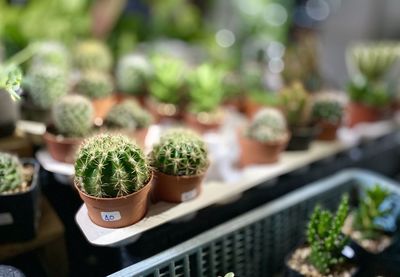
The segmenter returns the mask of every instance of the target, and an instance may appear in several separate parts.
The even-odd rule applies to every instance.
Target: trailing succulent
[[[81,190],[87,194],[95,197],[106,198],[114,198],[128,195],[141,189],[150,181],[151,175],[151,169],[142,150],[133,142],[127,137],[122,135],[100,134],[86,140],[78,151],[77,158],[75,164],[75,174],[77,183]]]
[[[36,42],[34,46],[35,48],[35,52],[32,59],[30,66],[30,70],[34,70],[39,67],[46,66],[50,65],[62,69],[66,70],[70,67],[69,58],[69,54],[67,49],[62,43],[55,41],[43,41],[39,42]]]
[[[208,164],[208,159],[206,145],[199,135],[190,130],[184,129],[173,129],[166,133],[162,136],[159,143],[154,146],[150,154],[150,159],[152,167],[165,174],[176,176],[192,176],[202,174],[207,170]]]
[[[137,94],[143,92],[152,74],[152,69],[151,65],[145,57],[141,55],[135,54],[131,54],[122,57],[118,62],[116,70],[116,81],[118,89],[123,93],[130,94]]]
[[[19,93],[21,85],[22,79],[22,72],[18,67],[14,66],[10,66],[2,65],[0,63],[0,91],[5,90],[10,95],[13,100],[17,100],[21,98],[20,97]]]
[[[389,209],[382,210],[381,205],[390,194],[390,192],[377,184],[367,190],[365,194],[361,199],[357,208],[353,222],[353,228],[361,232],[364,239],[375,239],[382,235],[382,231],[377,226],[375,222],[376,219],[385,216],[392,211]]]
[[[132,100],[127,100],[123,102],[112,107],[105,119],[105,124],[110,128],[133,130],[137,129],[146,128],[152,123],[153,119],[150,113],[143,109],[136,101]]]
[[[68,80],[64,70],[54,66],[43,66],[29,72],[25,80],[26,87],[28,88],[29,96],[34,106],[40,109],[46,110],[51,108],[61,97],[67,94],[68,90]]]
[[[76,85],[76,91],[81,94],[91,99],[96,99],[105,98],[111,95],[113,90],[113,84],[110,76],[106,73],[98,71],[87,71],[82,73]]]
[[[321,92],[323,93],[316,94],[314,98],[312,110],[312,118],[314,122],[323,121],[328,122],[334,124],[338,124],[341,122],[344,112],[344,100],[342,96],[337,93],[331,92]]]
[[[93,70],[107,72],[111,71],[113,61],[111,53],[107,46],[103,43],[99,41],[93,40],[82,41],[77,44],[74,50],[74,63],[77,68],[83,71],[89,70]]]
[[[341,253],[347,241],[347,237],[341,232],[346,218],[348,214],[349,208],[348,197],[344,196],[342,199],[335,216],[330,211],[321,209],[318,205],[314,210],[307,228],[307,241],[311,249],[311,253],[309,257],[309,261],[320,273],[325,275],[330,273],[337,266],[343,263],[344,260]]]
[[[22,166],[17,157],[8,153],[0,152],[0,193],[11,191],[13,191],[21,186],[23,182]]]
[[[67,137],[85,137],[91,131],[94,113],[93,107],[90,101],[86,98],[82,96],[78,95],[68,95],[60,99],[60,101],[53,106],[52,114],[53,118],[53,122],[57,131],[61,134]]]
[[[287,127],[286,120],[283,114],[279,110],[272,108],[264,108],[256,113],[251,123],[248,127],[246,131],[246,136],[250,138],[264,143],[269,142],[275,142],[281,140],[287,136]]]

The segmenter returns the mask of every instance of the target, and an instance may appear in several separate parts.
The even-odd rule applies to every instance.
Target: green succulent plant
[[[323,92],[316,95],[313,100],[312,115],[312,119],[315,121],[324,121],[329,122],[335,124],[339,124],[342,120],[344,113],[345,105],[343,97],[340,94],[332,92]]]
[[[380,209],[381,205],[390,194],[390,192],[377,184],[366,191],[364,196],[361,199],[359,205],[356,210],[355,215],[353,222],[353,228],[361,232],[364,239],[375,239],[382,235],[382,230],[376,227],[375,221],[377,218],[382,217],[390,213],[391,209],[383,210]]]
[[[224,87],[224,100],[238,99],[239,98],[243,96],[243,90],[240,77],[237,73],[231,72],[227,72],[223,77],[222,84],[223,89]]]
[[[66,75],[64,71],[59,68],[52,66],[43,66],[29,72],[24,81],[28,89],[29,97],[32,101],[33,105],[40,109],[45,110],[49,109],[63,96],[67,94],[68,90],[68,80]]]
[[[184,129],[173,129],[162,136],[159,143],[154,146],[150,154],[150,160],[152,167],[165,174],[176,176],[192,176],[202,174],[207,170],[208,164],[208,157],[205,143],[199,135],[190,130]]]
[[[90,70],[100,71],[104,72],[108,72],[111,70],[113,61],[111,53],[108,47],[103,42],[95,40],[86,40],[78,43],[75,48],[73,53],[74,57],[74,63],[77,68],[83,71]]]
[[[287,127],[286,120],[283,114],[279,110],[272,108],[264,108],[257,112],[252,121],[248,127],[246,131],[246,136],[252,139],[256,140],[260,142],[274,142],[279,141],[283,139],[287,136]]]
[[[340,255],[349,238],[342,234],[342,229],[349,210],[348,196],[344,196],[342,199],[335,216],[330,211],[321,209],[318,205],[314,210],[307,228],[307,241],[311,249],[311,253],[307,260],[322,274],[325,275],[331,273],[333,268],[343,263],[345,259]]]
[[[118,62],[116,72],[116,81],[118,89],[123,93],[130,94],[137,94],[142,93],[146,86],[148,81],[152,74],[152,69],[151,65],[148,60],[144,56],[136,54],[131,54],[122,57]]]
[[[98,71],[87,71],[82,73],[76,85],[76,91],[80,94],[85,96],[91,99],[98,99],[107,97],[111,95],[113,91],[113,85],[111,77],[106,73]]]
[[[390,97],[386,85],[380,82],[369,82],[364,79],[359,80],[354,80],[348,83],[347,88],[348,93],[351,100],[358,103],[362,103],[369,106],[374,107],[382,107],[390,102]]]
[[[219,107],[223,99],[224,95],[224,91],[222,86],[223,78],[223,72],[219,69],[214,67],[210,64],[202,64],[194,70],[189,74],[188,79],[189,101],[189,109],[194,113],[199,113],[203,112],[210,113],[215,112]]]
[[[242,87],[247,91],[262,91],[264,90],[263,79],[263,75],[264,73],[262,68],[259,63],[253,62],[249,62],[244,64],[241,71],[241,75]]]
[[[0,90],[4,90],[9,93],[12,99],[16,100],[20,99],[19,91],[21,86],[22,78],[22,72],[18,67],[14,66],[10,66],[2,65],[0,63]]]
[[[0,193],[8,192],[9,191],[13,191],[20,187],[23,183],[23,179],[22,166],[20,162],[16,156],[6,153],[0,151]]]
[[[171,57],[155,56],[152,60],[153,70],[154,73],[150,82],[149,87],[151,96],[158,102],[171,104],[178,105],[181,101],[185,75],[185,65],[181,60],[175,59]]]
[[[93,126],[94,109],[90,101],[86,98],[82,96],[78,95],[67,95],[60,99],[53,107],[52,113],[53,121],[55,127],[59,133],[67,137],[84,137],[89,134]]]
[[[82,191],[91,196],[103,198],[114,198],[128,195],[141,189],[150,181],[151,175],[151,169],[142,150],[126,136],[115,134],[101,134],[87,139],[80,148],[78,152],[75,164],[75,177],[78,185]]]
[[[34,43],[35,51],[31,61],[31,70],[35,70],[35,68],[45,66],[52,66],[57,67],[61,69],[67,70],[70,65],[69,53],[66,47],[62,43],[55,41],[42,41]]]

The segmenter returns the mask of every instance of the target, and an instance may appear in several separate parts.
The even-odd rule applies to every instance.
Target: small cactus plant
[[[338,124],[341,122],[344,112],[344,108],[345,103],[343,98],[340,94],[333,92],[323,92],[316,95],[313,100],[312,115],[312,119],[315,121],[325,121],[334,124]]]
[[[141,189],[150,181],[151,175],[151,170],[144,154],[140,148],[126,136],[115,134],[100,134],[86,140],[78,151],[77,158],[75,164],[75,174],[78,186],[85,193],[92,196],[102,198],[114,198],[128,195]]]
[[[8,153],[0,152],[0,193],[2,193],[17,190],[23,183],[23,179],[22,166],[17,157]]]
[[[246,131],[246,136],[252,139],[256,140],[260,142],[275,142],[284,139],[287,135],[287,127],[286,120],[282,113],[278,110],[273,108],[264,108],[257,113],[251,123],[248,127]]]
[[[342,234],[342,229],[349,210],[348,197],[344,195],[335,216],[327,210],[323,210],[318,205],[314,210],[307,228],[307,241],[309,244],[311,249],[311,253],[309,257],[309,261],[320,273],[325,275],[330,273],[334,267],[343,263],[345,259],[340,255],[346,243],[348,238]]]
[[[103,43],[99,41],[93,40],[86,40],[88,41],[83,41],[78,44],[75,49],[74,53],[74,62],[77,68],[83,71],[89,70],[93,70],[105,72],[109,72],[111,70],[113,61],[111,53],[107,46]]]
[[[28,73],[25,80],[29,92],[29,96],[34,106],[38,108],[43,110],[47,110],[51,108],[61,97],[67,94],[68,90],[68,81],[64,71],[56,67],[52,66],[45,66],[36,69]]]
[[[150,154],[151,165],[159,171],[167,175],[180,176],[193,176],[201,174],[205,172],[208,166],[208,159],[206,146],[202,138],[191,130],[183,129],[173,129],[162,136],[159,143],[154,146]]]
[[[67,49],[62,43],[55,41],[42,41],[34,44],[35,52],[32,58],[31,66],[30,70],[34,70],[39,67],[50,65],[50,66],[54,66],[61,69],[67,70],[70,66],[69,61],[69,54]]]
[[[145,89],[147,81],[148,81],[152,73],[151,65],[144,56],[139,55],[135,54],[131,54],[121,58],[117,64],[116,75],[116,81],[118,89],[123,93],[130,94],[137,94],[141,92]]]
[[[90,101],[86,98],[82,96],[78,95],[68,95],[60,99],[60,101],[53,106],[53,120],[55,127],[59,133],[67,137],[84,137],[91,131],[93,118],[94,114],[94,110],[92,105]]]
[[[83,71],[76,85],[76,91],[81,94],[91,99],[96,99],[105,98],[111,95],[113,90],[113,86],[111,78],[108,74],[98,71],[88,71],[84,72]]]

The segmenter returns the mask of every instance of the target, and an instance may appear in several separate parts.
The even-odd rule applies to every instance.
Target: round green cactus
[[[152,73],[151,65],[144,56],[135,54],[131,54],[125,56],[120,59],[117,65],[116,74],[116,81],[118,89],[123,93],[130,94],[137,94],[143,91],[146,85],[146,83],[149,79]]]
[[[87,135],[90,131],[92,127],[93,118],[94,114],[94,110],[92,105],[90,101],[86,98],[82,96],[78,95],[68,95],[63,97],[60,101],[53,106],[53,121],[56,128],[59,133],[67,137],[83,137]]]
[[[34,106],[44,110],[50,109],[61,97],[67,94],[68,90],[68,82],[67,77],[65,73],[62,69],[52,66],[43,66],[45,67],[40,67],[28,73],[25,80],[26,87],[28,88],[29,96]]]
[[[209,163],[206,145],[200,136],[192,131],[184,129],[174,129],[171,130],[161,137],[160,142],[154,146],[150,156],[151,165],[159,171],[168,175],[179,176],[192,176],[204,173],[207,169]]]
[[[113,90],[113,86],[111,78],[108,74],[98,71],[87,71],[82,73],[76,85],[76,91],[81,94],[91,99],[98,99],[107,97],[111,95]]]
[[[341,122],[344,112],[345,101],[342,95],[332,92],[323,92],[315,95],[314,100],[312,111],[312,117],[314,121],[326,121],[335,124],[337,124]]]
[[[151,175],[151,169],[142,150],[133,142],[127,137],[122,135],[100,134],[86,140],[81,147],[78,152],[75,164],[75,178],[82,191],[94,197],[107,198],[114,198],[128,195],[141,189],[150,181]]]
[[[11,191],[13,191],[23,185],[23,179],[22,166],[17,157],[8,153],[0,152],[0,193]]]
[[[31,66],[31,70],[34,70],[36,68],[49,65],[65,70],[69,68],[70,64],[69,54],[67,49],[62,43],[55,41],[42,41],[34,44],[35,52],[32,58]]]
[[[99,41],[93,40],[86,40],[88,41],[83,41],[78,44],[75,49],[74,54],[74,62],[77,68],[84,71],[87,70],[92,70],[103,71],[107,72],[111,70],[112,64],[113,62],[111,53],[107,46],[103,43]]]
[[[286,115],[288,123],[291,127],[296,127],[303,126],[308,124],[311,117],[311,99],[307,91],[306,91],[301,83],[296,82],[283,89],[279,94],[279,100],[282,107]]]
[[[246,136],[252,139],[262,142],[275,142],[284,139],[287,135],[287,125],[286,120],[282,113],[278,110],[273,108],[262,108],[254,117],[251,123],[248,127],[246,131]]]

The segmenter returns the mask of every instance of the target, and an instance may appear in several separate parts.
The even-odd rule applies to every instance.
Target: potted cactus
[[[142,150],[133,142],[128,137],[121,135],[101,134],[88,139],[83,143],[78,152],[75,164],[75,185],[79,193],[87,208],[90,219],[97,225],[108,228],[118,228],[134,224],[143,218],[147,210],[148,204],[148,195],[151,187],[152,177],[152,171]]]
[[[87,97],[87,98],[91,99],[94,108],[95,114],[95,119],[102,121],[115,102],[114,98],[112,94],[113,90],[113,85],[112,81],[111,76],[106,73],[99,71],[85,71],[81,73],[75,87],[76,92]]]
[[[35,70],[35,68],[46,66],[54,66],[61,69],[68,71],[70,67],[69,53],[66,47],[61,42],[55,41],[42,41],[34,43],[33,47],[35,48],[35,52],[30,63],[30,71]]]
[[[38,223],[39,215],[39,199],[40,191],[38,182],[39,172],[39,167],[37,163],[32,160],[20,160],[15,156],[4,152],[0,152],[0,211],[1,217],[0,232],[2,235],[0,239],[1,242],[21,241],[35,238]]]
[[[311,112],[312,108],[311,97],[304,88],[301,83],[293,83],[293,84],[283,89],[279,94],[279,101],[282,109],[285,113],[291,134],[291,138],[288,145],[287,150],[307,150],[315,136],[316,136],[317,130],[311,119]]]
[[[152,74],[152,67],[150,63],[146,58],[147,57],[137,54],[130,54],[120,58],[118,62],[115,74],[117,87],[120,93],[119,98],[123,99],[124,98],[131,96],[143,97],[148,90],[147,86]]]
[[[183,129],[174,129],[169,131],[160,138],[160,142],[154,146],[149,156],[151,164],[154,169],[155,178],[153,192],[153,198],[157,201],[159,200],[176,203],[188,201],[198,196],[201,191],[201,184],[208,167],[209,163],[206,146],[202,138],[191,130]]]
[[[328,141],[336,139],[336,133],[342,122],[345,106],[345,102],[340,92],[327,91],[316,94],[313,98],[312,119],[317,125],[320,130],[318,137],[319,140],[328,140]]]
[[[94,111],[90,101],[85,97],[78,95],[68,95],[60,99],[60,101],[53,106],[52,117],[54,126],[49,126],[44,136],[45,141],[49,152],[53,159],[62,162],[69,163],[73,163],[75,157],[75,153],[82,140],[92,131]]]
[[[213,68],[212,64],[202,64],[189,74],[188,79],[188,83],[189,101],[188,110],[185,115],[185,120],[188,125],[201,132],[216,129],[221,125],[224,117],[223,109],[220,106],[224,97],[224,93],[222,85],[223,79],[223,75],[221,70]]]
[[[73,54],[73,58],[75,67],[81,71],[93,70],[97,71],[106,72],[110,72],[112,68],[113,64],[112,54],[107,46],[103,42],[95,40],[86,40],[78,43],[75,47]]]
[[[166,119],[179,119],[182,115],[182,102],[184,86],[184,80],[185,66],[182,61],[171,57],[155,56],[152,60],[153,71],[154,73],[150,81],[149,86],[150,98],[147,103],[149,109],[153,113],[157,120]]]
[[[279,110],[272,108],[263,108],[257,112],[249,126],[239,136],[239,142],[241,149],[240,162],[240,166],[245,166],[251,164],[263,164],[274,163],[278,161],[280,153],[286,148],[290,135],[288,131],[285,117]]]
[[[335,216],[330,211],[321,209],[318,205],[314,210],[307,228],[307,244],[298,248],[291,254],[286,262],[287,269],[286,276],[352,276],[357,273],[357,268],[348,263],[342,255],[342,252],[346,245],[348,237],[342,234],[341,230],[348,214],[349,206],[347,197],[343,197]]]

